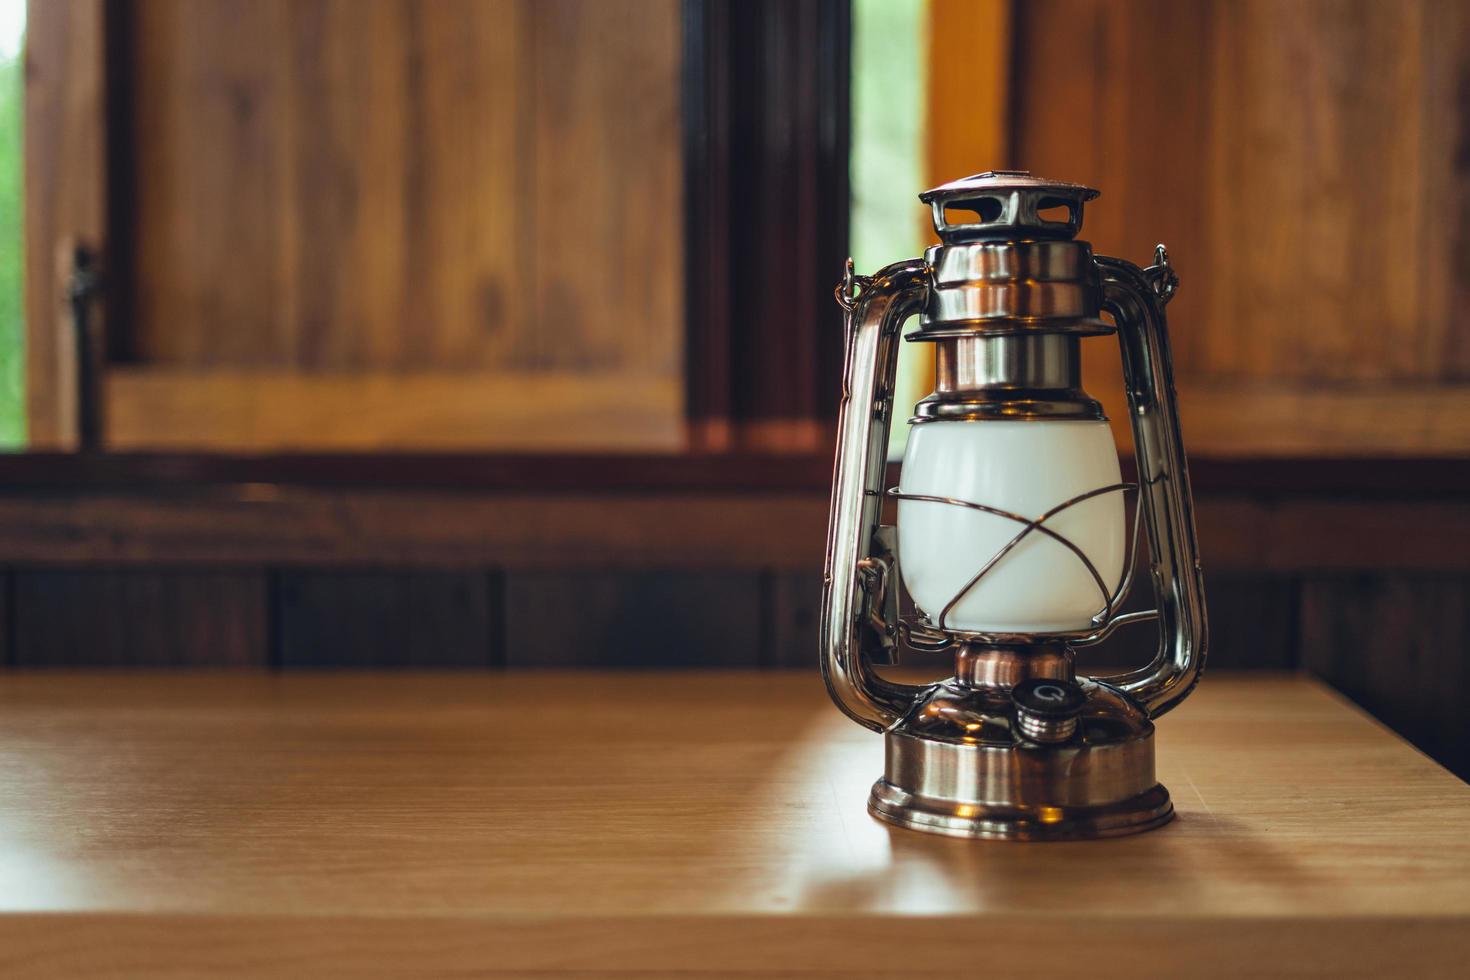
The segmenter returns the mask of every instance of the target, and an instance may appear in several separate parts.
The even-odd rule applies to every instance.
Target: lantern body
[[[967,586],[992,558],[1025,530],[1025,524],[1006,516],[946,503],[912,499],[912,495],[940,497],[980,504],[1033,521],[1077,496],[1120,484],[1119,462],[1108,422],[1100,420],[984,420],[976,421],[929,421],[912,426],[902,470],[899,510],[899,565],[910,595],[931,624],[954,630],[990,633],[1047,633],[1091,630],[1109,595],[1116,593],[1123,575],[1127,527],[1122,493],[1104,492],[1058,511],[1041,525],[1072,543],[1094,565],[1096,578],[1077,554],[1054,537],[1035,531],[1027,534],[968,590]]]
[[[1095,254],[1077,235],[1094,189],[1009,170],[977,174],[924,192],[941,244],[861,278],[849,266],[836,295],[848,317],[821,618],[822,673],[830,695],[847,716],[885,738],[884,770],[868,798],[869,813],[898,827],[969,838],[1067,840],[1137,833],[1168,822],[1174,807],[1154,768],[1154,720],[1188,696],[1206,660],[1207,626],[1186,459],[1179,425],[1164,307],[1179,284],[1160,245],[1150,268]],[[1113,332],[1119,343],[1139,485],[1125,487],[1103,407],[1081,387],[1081,343]],[[899,486],[887,487],[884,451],[895,412],[894,385],[900,337],[935,345],[935,390],[916,406]],[[1077,649],[1100,642],[1119,627],[1157,618],[1156,649],[1144,667],[1098,680],[1076,676]],[[1132,557],[1123,490],[1138,490],[1133,533],[1147,536],[1148,576],[1158,608],[1119,614]],[[874,671],[909,654],[953,653],[953,677],[916,685]],[[897,527],[883,525],[885,500],[897,498]],[[920,615],[903,616],[901,580]],[[903,336],[902,325],[916,316],[918,329]]]

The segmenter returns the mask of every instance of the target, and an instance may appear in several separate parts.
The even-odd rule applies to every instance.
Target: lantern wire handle
[[[1155,264],[1142,272],[1162,306],[1167,305],[1176,293],[1181,280],[1170,264],[1166,246],[1160,242],[1155,249]]]
[[[849,257],[845,260],[844,277],[834,289],[834,295],[837,303],[845,312],[850,313],[856,306],[863,293],[873,282],[873,278],[865,275],[855,275],[853,258]]]
[[[909,493],[897,488],[890,489],[887,494],[901,500],[939,503],[976,510],[1005,518],[1024,525],[1023,529],[986,562],[946,605],[940,614],[936,629],[948,634],[947,619],[952,609],[973,590],[980,580],[1035,530],[1064,546],[1081,561],[1093,579],[1104,602],[1103,610],[1092,620],[1102,630],[1089,634],[1035,634],[1048,636],[1065,635],[1081,645],[1098,642],[1119,626],[1155,618],[1158,610],[1151,610],[1114,617],[1116,606],[1131,590],[1140,524],[1140,511],[1136,509],[1128,547],[1125,556],[1125,573],[1115,592],[1108,589],[1094,563],[1078,546],[1064,535],[1045,525],[1046,521],[1075,505],[1103,494],[1138,489],[1136,484],[1120,483],[1087,491],[1057,505],[1034,520],[1005,510],[956,498]],[[908,636],[912,645],[927,650],[942,649],[949,644],[921,636],[918,643],[913,643],[914,635],[911,629]]]

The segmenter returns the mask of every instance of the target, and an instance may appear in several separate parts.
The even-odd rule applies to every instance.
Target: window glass
[[[851,246],[857,271],[868,273],[887,264],[919,255],[929,240],[927,210],[918,203],[916,195],[925,188],[924,144],[928,0],[854,0],[852,69]],[[896,423],[890,437],[890,457],[901,456],[909,428],[905,423],[915,402],[932,388],[932,353],[925,345],[903,344],[893,415]]]
[[[26,0],[0,0],[0,449],[21,448],[25,442],[24,377],[23,224],[23,151],[24,69],[22,55],[26,13]]]

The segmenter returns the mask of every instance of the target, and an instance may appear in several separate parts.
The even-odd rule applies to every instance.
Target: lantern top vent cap
[[[947,183],[922,193],[919,199],[932,207],[935,230],[943,242],[950,244],[983,241],[1013,241],[1074,238],[1081,228],[1084,204],[1098,197],[1099,192],[1087,186],[1035,177],[1026,171],[997,170],[984,172]],[[965,217],[957,222],[950,219],[961,215]]]

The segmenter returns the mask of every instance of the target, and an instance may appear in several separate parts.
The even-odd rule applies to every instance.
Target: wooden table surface
[[[828,703],[815,674],[6,675],[0,691],[0,974],[401,976],[411,972],[624,975],[961,975],[1182,976],[1310,975],[1465,976],[1470,969],[1470,789],[1335,695],[1303,678],[1209,676],[1193,698],[1159,725],[1159,772],[1179,807],[1175,823],[1143,836],[1093,843],[1031,844],[956,841],[887,828],[865,815],[865,794],[881,768],[882,740],[845,721]]]

